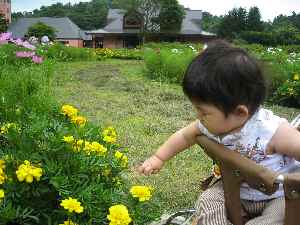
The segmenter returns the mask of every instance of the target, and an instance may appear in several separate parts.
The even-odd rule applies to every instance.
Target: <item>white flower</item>
[[[175,54],[179,53],[179,50],[177,49],[173,49],[171,50],[173,54],[174,52]]]
[[[195,48],[191,45],[187,46],[193,50],[195,50]]]

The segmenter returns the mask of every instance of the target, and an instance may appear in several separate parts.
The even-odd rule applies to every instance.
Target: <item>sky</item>
[[[262,16],[262,20],[266,21],[271,20],[271,21],[277,16],[281,14],[286,15],[291,15],[293,11],[300,14],[300,0],[178,0],[180,4],[191,9],[195,9],[205,11],[217,16],[224,15],[230,10],[235,7],[243,7],[248,10],[251,6],[257,6],[260,10]],[[64,4],[69,2],[71,3],[86,2],[90,0],[12,0],[12,9],[14,12],[19,11],[31,11],[34,9],[40,8],[43,5],[50,5],[55,3],[60,2]]]

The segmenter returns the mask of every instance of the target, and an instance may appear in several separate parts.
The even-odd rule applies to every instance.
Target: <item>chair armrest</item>
[[[245,157],[234,151],[230,150],[222,145],[215,142],[211,140],[205,136],[199,136],[197,139],[198,144],[199,144],[204,148],[206,153],[211,157],[216,160],[220,167],[222,176],[224,172],[223,169],[226,168],[230,171],[243,182],[245,182],[251,187],[259,190],[266,194],[270,195],[276,191],[279,185],[275,182],[278,174],[264,167]]]

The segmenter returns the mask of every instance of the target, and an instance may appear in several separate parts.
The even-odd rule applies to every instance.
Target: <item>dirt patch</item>
[[[74,78],[78,80],[83,82],[87,82],[97,87],[101,87],[105,86],[115,78],[120,76],[120,70],[114,66],[112,65],[97,65],[97,66],[77,71],[74,75]]]

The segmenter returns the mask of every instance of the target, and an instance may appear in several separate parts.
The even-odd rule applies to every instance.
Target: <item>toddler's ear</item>
[[[235,110],[236,115],[242,117],[248,117],[249,115],[249,111],[247,106],[245,105],[238,105]]]

